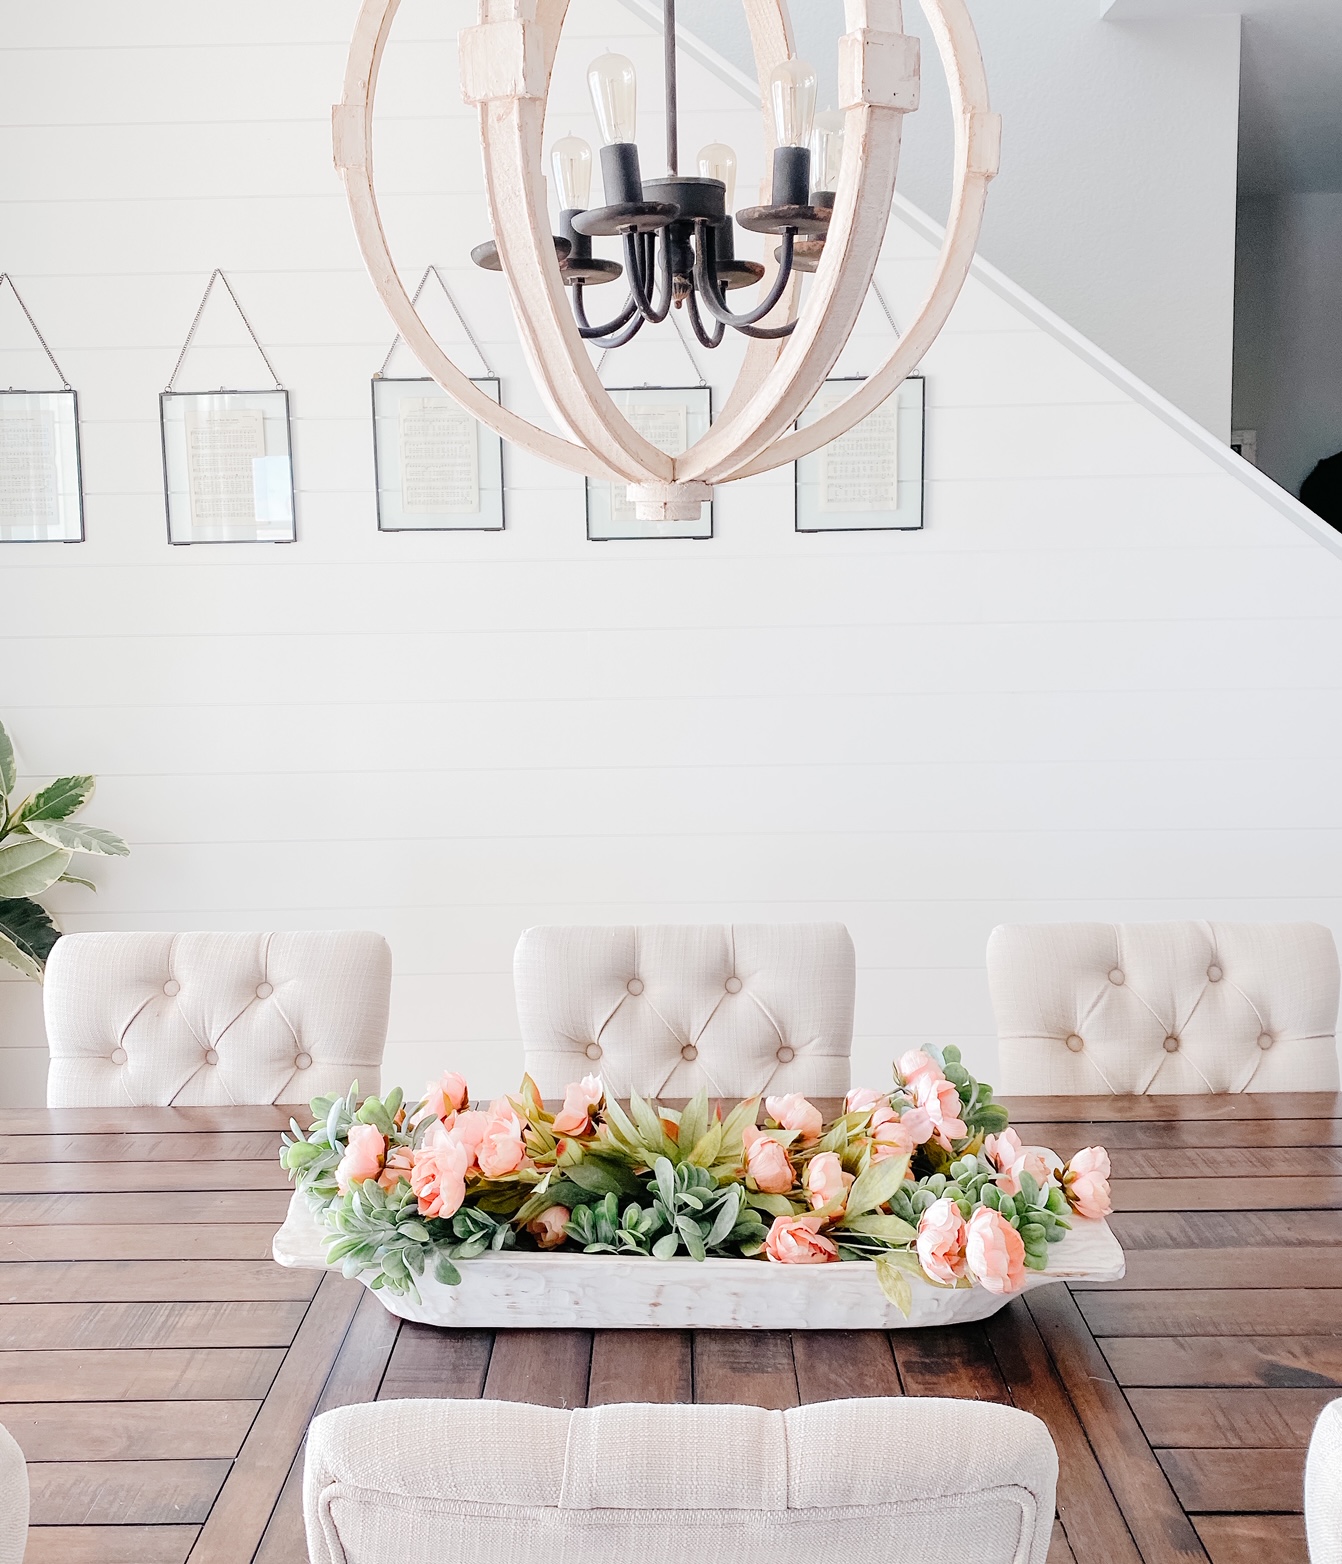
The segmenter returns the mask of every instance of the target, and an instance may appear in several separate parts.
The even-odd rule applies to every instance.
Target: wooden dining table
[[[1289,1564],[1306,1559],[1300,1498],[1305,1446],[1318,1410],[1342,1390],[1342,1097],[1300,1095],[1007,1099],[1022,1138],[1068,1155],[1087,1143],[1108,1146],[1116,1173],[1113,1228],[1128,1254],[1125,1280],[1096,1287],[1051,1285],[1014,1300],[987,1322],[950,1328],[880,1332],[441,1330],[398,1321],[358,1281],[275,1265],[269,1249],[289,1196],[275,1153],[289,1110],[271,1107],[16,1110],[7,1115],[0,1150],[0,1419],[25,1450],[33,1497],[27,1564],[296,1564],[306,1559],[300,1506],[304,1432],[315,1413],[344,1404],[403,1397],[481,1397],[569,1407],[638,1400],[790,1406],[827,1399],[884,1395],[952,1396],[1012,1403],[1048,1425],[1061,1461],[1050,1564]]]

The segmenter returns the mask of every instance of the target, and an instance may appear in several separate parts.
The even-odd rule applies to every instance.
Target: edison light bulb
[[[779,146],[807,147],[811,132],[816,100],[816,76],[812,67],[793,57],[776,67],[769,78],[769,91],[775,125],[776,140]]]
[[[720,142],[707,145],[699,151],[697,160],[699,172],[702,177],[720,180],[725,186],[724,206],[728,213],[732,212],[736,174],[736,158],[732,148]]]
[[[844,129],[844,116],[835,110],[816,114],[810,142],[811,160],[811,184],[816,191],[835,192],[838,184],[842,154]]]
[[[594,109],[605,144],[630,143],[635,142],[636,114],[636,79],[634,66],[626,56],[608,52],[594,60],[588,68],[588,83]]]
[[[551,167],[560,211],[585,210],[589,207],[592,171],[592,156],[589,144],[580,137],[568,135],[555,142],[551,149]]]

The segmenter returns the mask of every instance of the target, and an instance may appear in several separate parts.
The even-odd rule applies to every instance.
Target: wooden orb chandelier
[[[737,312],[753,330],[733,392],[709,431],[680,456],[667,455],[637,432],[601,385],[583,333],[583,316],[565,301],[574,278],[563,271],[573,241],[552,236],[543,159],[544,119],[551,72],[569,0],[479,0],[479,24],[461,31],[459,52],[463,98],[478,109],[488,204],[494,237],[486,261],[503,271],[530,371],[568,438],[549,432],[495,402],[458,369],[421,322],[395,269],[380,218],[373,181],[371,141],[378,67],[400,0],[363,0],[347,62],[342,101],[333,110],[334,150],[366,267],[402,338],[445,392],[499,435],[561,467],[595,478],[626,483],[641,520],[693,520],[714,486],[793,462],[840,436],[879,406],[918,364],[942,328],[966,278],[980,230],[988,183],[997,173],[1001,119],[990,110],[981,52],[964,0],[923,0],[948,83],[955,128],[955,168],[950,215],[933,280],[919,311],[884,363],[840,405],[799,430],[795,422],[820,389],[854,328],[875,269],[893,198],[904,114],[918,107],[919,40],[902,32],[901,0],[845,0],[847,33],[839,40],[838,79],[843,144],[831,206],[818,223],[815,198],[750,209],[768,214],[782,243],[764,259],[760,301],[778,295],[769,310]],[[786,79],[795,54],[785,0],[743,0],[761,84]],[[679,226],[699,242],[692,276],[702,279],[710,263],[720,278],[730,218],[695,210]],[[629,269],[647,263],[642,281],[653,274],[653,244],[614,214]],[[629,206],[667,206],[669,179],[650,181]],[[775,151],[775,123],[766,89],[765,148]],[[674,12],[668,7],[668,79],[674,80]],[[669,144],[674,136],[674,92],[668,95]],[[801,278],[813,265],[814,278],[802,303]],[[801,214],[788,233],[787,206]]]

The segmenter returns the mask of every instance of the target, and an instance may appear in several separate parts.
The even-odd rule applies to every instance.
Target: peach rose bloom
[[[931,1119],[934,1136],[945,1149],[951,1150],[951,1139],[966,1137],[968,1133],[966,1125],[959,1116],[962,1106],[960,1096],[954,1085],[944,1078],[937,1080],[924,1077],[918,1089],[917,1106],[925,1110]]]
[[[871,1161],[877,1162],[899,1156],[911,1156],[919,1143],[909,1128],[909,1114],[902,1118],[892,1110],[884,1113],[878,1108],[872,1118],[871,1139]],[[928,1119],[927,1129],[930,1137],[931,1125]]]
[[[925,1080],[938,1081],[944,1079],[943,1071],[929,1055],[922,1050],[909,1050],[902,1055],[897,1064],[897,1070],[902,1081],[917,1092]]]
[[[966,1260],[969,1272],[988,1291],[1001,1295],[1014,1293],[1023,1286],[1025,1275],[1025,1246],[1018,1232],[997,1211],[985,1206],[975,1210],[967,1225]]]
[[[835,1200],[844,1200],[848,1189],[854,1181],[853,1175],[843,1172],[838,1154],[827,1152],[815,1156],[808,1164],[804,1181],[811,1207],[817,1210]],[[838,1208],[839,1213],[843,1210],[842,1203]]]
[[[954,1200],[943,1197],[935,1201],[922,1215],[919,1221],[916,1248],[920,1263],[929,1278],[945,1286],[951,1286],[966,1274],[966,1247],[968,1229]]]
[[[883,1103],[888,1107],[888,1094],[868,1088],[858,1088],[850,1091],[845,1098],[845,1113],[866,1112],[876,1108]]]
[[[350,1127],[347,1137],[347,1148],[336,1170],[337,1187],[341,1194],[346,1193],[350,1185],[379,1175],[386,1150],[386,1139],[373,1125],[356,1123]]]
[[[1063,1175],[1063,1188],[1068,1200],[1079,1216],[1089,1219],[1101,1219],[1112,1212],[1111,1194],[1108,1180],[1111,1175],[1111,1165],[1107,1151],[1100,1147],[1090,1147],[1082,1150],[1072,1157]]]
[[[388,1156],[384,1167],[377,1180],[378,1184],[384,1191],[389,1192],[404,1178],[409,1183],[413,1160],[413,1153],[409,1147],[396,1147]]]
[[[552,1249],[562,1244],[566,1239],[565,1227],[571,1216],[571,1210],[561,1205],[556,1205],[548,1208],[538,1216],[526,1224],[526,1230],[534,1236],[542,1249]]]
[[[417,1198],[420,1215],[444,1219],[454,1215],[465,1199],[465,1177],[469,1155],[462,1143],[446,1135],[430,1145],[423,1146],[415,1153],[411,1176],[411,1187]]]
[[[785,1095],[766,1097],[765,1107],[770,1117],[783,1128],[797,1131],[803,1144],[819,1138],[823,1130],[823,1119],[821,1113],[801,1094],[793,1093]]]
[[[429,1085],[426,1091],[426,1112],[443,1121],[463,1108],[470,1100],[466,1081],[460,1074],[448,1071],[439,1080]]]
[[[821,1219],[814,1217],[776,1217],[765,1241],[765,1252],[768,1260],[784,1264],[819,1264],[838,1260],[837,1246],[828,1238],[820,1234]]]
[[[476,1161],[481,1173],[487,1178],[496,1179],[516,1170],[525,1158],[522,1124],[505,1099],[498,1099],[491,1106],[489,1118],[476,1151]]]
[[[749,1126],[743,1134],[746,1153],[746,1174],[753,1179],[760,1190],[767,1193],[782,1194],[791,1190],[795,1177],[793,1166],[783,1146],[754,1126]]]
[[[563,1104],[554,1121],[553,1127],[556,1135],[568,1135],[585,1136],[592,1132],[591,1113],[600,1103],[604,1095],[604,1085],[599,1077],[589,1075],[580,1082],[569,1084],[565,1089]]]

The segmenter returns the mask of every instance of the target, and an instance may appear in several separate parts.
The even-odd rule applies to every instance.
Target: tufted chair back
[[[855,976],[854,946],[843,924],[534,927],[523,935],[514,956],[515,988],[527,1068],[546,1097],[559,1097],[567,1083],[588,1074],[600,1074],[609,1093],[625,1098],[632,1089],[645,1096],[690,1097],[703,1087],[713,1096],[741,1098],[763,1091],[841,1097],[849,1088]]]
[[[392,953],[380,934],[358,931],[271,933],[99,933],[67,935],[57,942],[46,965],[45,1016],[51,1058],[47,1097],[52,1107],[306,1102],[315,1095],[345,1091],[356,1078],[363,1093],[377,1091],[388,1016]]]
[[[1174,1093],[1338,1090],[1339,1076],[1335,1037],[1339,996],[1339,959],[1330,930],[1316,924],[1252,924],[1174,922],[1143,924],[1086,923],[1000,926],[987,943],[988,977],[1000,1040],[999,1090],[1007,1094]]]
[[[932,1560],[964,1560],[979,1564],[1046,1564],[1054,1513],[1058,1457],[1044,1424],[1027,1412],[989,1402],[903,1397],[824,1402],[780,1411],[751,1406],[625,1403],[573,1410],[486,1400],[397,1400],[344,1407],[318,1416],[307,1431],[304,1510],[311,1564],[493,1564],[527,1557],[604,1564],[775,1563],[782,1559],[924,1564]]]
[[[6,1428],[0,1425],[0,1564],[22,1564],[27,1545],[30,1501],[26,1463],[20,1447]]]

